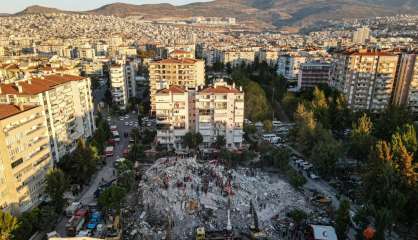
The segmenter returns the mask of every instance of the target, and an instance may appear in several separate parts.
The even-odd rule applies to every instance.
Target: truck
[[[80,216],[74,216],[72,217],[71,217],[67,224],[66,223],[65,228],[67,236],[74,237],[77,235],[77,234],[82,228],[85,222],[85,218]]]
[[[65,211],[66,216],[69,217],[73,216],[77,210],[81,208],[81,206],[82,206],[80,202],[74,202],[66,208]]]

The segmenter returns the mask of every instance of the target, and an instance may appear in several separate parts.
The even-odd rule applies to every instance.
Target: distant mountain
[[[121,3],[108,4],[96,9],[79,13],[99,15],[113,15],[123,17],[133,15],[138,15],[151,20],[165,18],[182,18],[194,16],[235,17],[241,22],[252,24],[255,26],[266,27],[292,28],[297,29],[304,27],[313,25],[319,21],[323,20],[349,18],[356,18],[377,16],[394,15],[400,13],[418,13],[418,0],[217,0],[209,2],[200,2],[180,6],[176,6],[169,4],[153,4],[137,5]],[[25,14],[48,13],[73,13],[67,11],[39,6],[32,6],[16,14],[20,15]]]
[[[15,14],[16,15],[34,14],[39,14],[56,13],[65,13],[70,11],[66,11],[55,8],[51,8],[38,5],[33,5],[26,8],[22,11]]]

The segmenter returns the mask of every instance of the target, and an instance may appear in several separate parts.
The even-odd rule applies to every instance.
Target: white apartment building
[[[355,52],[343,54],[343,56],[337,64],[342,64],[344,65],[337,68],[343,70],[343,74],[339,73],[339,78],[333,78],[338,80],[338,84],[346,96],[347,98],[349,107],[355,110],[370,110],[376,112],[380,111],[387,107],[390,104],[395,81],[398,59],[399,57],[394,54],[386,52],[366,51]]]
[[[353,33],[352,42],[356,44],[363,44],[368,40],[370,39],[370,29],[368,27],[364,26],[364,27],[359,28],[355,31]]]
[[[0,210],[9,211],[15,214],[19,214],[36,206],[44,199],[45,177],[46,173],[52,166],[52,162],[50,149],[48,132],[45,115],[42,106],[4,104],[0,104],[0,202]]]
[[[64,155],[76,149],[78,139],[83,138],[85,139],[93,135],[95,129],[93,104],[90,79],[84,77],[68,75],[49,75],[38,78],[34,78],[9,84],[0,84],[0,103],[5,104],[24,104],[39,105],[43,108],[45,115],[48,129],[49,139],[53,159],[57,161]]]
[[[258,58],[259,62],[266,62],[268,65],[273,66],[277,64],[278,58],[278,51],[273,50],[261,49],[258,53]]]
[[[165,59],[154,61],[149,64],[149,82],[150,86],[151,106],[152,112],[155,113],[156,107],[156,100],[155,98],[157,91],[166,88],[170,86],[175,85],[187,88],[195,88],[198,86],[203,86],[205,83],[205,65],[203,60],[185,58],[181,59],[173,58]]]
[[[254,63],[255,59],[255,55],[256,55],[254,51],[244,51],[233,50],[229,51],[224,51],[222,52],[220,57],[220,61],[225,64],[229,63],[233,66],[237,66],[241,64],[241,63],[250,64]]]
[[[128,102],[128,92],[127,85],[125,79],[125,66],[122,64],[113,64],[110,68],[110,73],[111,89],[112,99],[113,103],[121,109],[126,109]]]
[[[283,76],[284,77],[288,80],[297,80],[300,70],[300,66],[301,64],[306,62],[306,57],[300,56],[294,56],[287,54],[285,55],[281,55],[278,60],[278,64],[277,71],[278,74]]]
[[[244,109],[244,93],[242,89],[238,89],[228,84],[222,80],[213,83],[215,85],[204,88],[196,93],[196,130],[203,135],[203,147],[211,147],[216,140],[217,136],[224,136],[226,141],[226,147],[235,149],[242,147],[243,135]]]
[[[190,131],[195,131],[200,133],[203,137],[203,148],[210,148],[216,140],[217,136],[224,136],[226,141],[226,147],[232,149],[241,148],[243,139],[244,105],[244,94],[242,89],[237,89],[223,81],[218,81],[213,85],[196,91],[195,89],[186,89],[178,86],[174,86],[158,91],[156,95],[157,137],[158,143],[176,149],[183,149],[182,139],[185,134]]]
[[[182,140],[185,134],[191,130],[189,119],[189,111],[193,102],[189,100],[189,95],[193,95],[193,91],[188,91],[182,87],[173,85],[169,87],[161,90],[156,93],[156,107],[157,133],[157,142],[168,147],[176,149],[182,149],[183,147]]]

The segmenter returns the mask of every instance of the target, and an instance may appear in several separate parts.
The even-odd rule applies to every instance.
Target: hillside
[[[240,22],[258,24],[261,26],[273,26],[281,28],[290,27],[294,27],[298,28],[313,25],[318,21],[322,20],[348,18],[356,18],[376,16],[394,15],[402,11],[402,13],[418,13],[418,0],[214,0],[216,1],[194,3],[180,6],[176,6],[169,4],[152,4],[138,5],[119,3],[108,4],[96,9],[79,13],[102,15],[113,15],[123,17],[133,15],[139,15],[147,19],[174,18],[181,18],[197,16],[236,17]],[[38,6],[32,6],[16,14],[20,15],[25,14],[61,12],[72,13],[70,12],[57,9]]]

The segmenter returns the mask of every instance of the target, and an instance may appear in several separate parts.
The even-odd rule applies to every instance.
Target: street
[[[109,122],[109,126],[116,125],[117,129],[120,134],[120,142],[115,145],[114,149],[114,153],[112,157],[107,157],[105,166],[98,170],[91,180],[89,185],[84,187],[83,191],[79,195],[75,197],[75,201],[81,202],[82,205],[86,205],[98,203],[94,197],[94,193],[99,186],[114,179],[116,177],[114,174],[115,170],[114,165],[115,160],[123,156],[123,150],[128,147],[129,141],[129,137],[124,137],[124,132],[130,132],[135,126],[127,126],[123,123],[128,122],[137,122],[137,114],[133,114],[131,113],[127,114],[128,118],[121,121],[118,116],[110,116],[106,109],[102,109],[101,112],[104,119],[111,118],[111,121]],[[55,229],[60,236],[66,236],[65,229],[65,225],[69,218],[65,216],[62,216]],[[95,106],[97,106],[99,101],[101,101],[104,93],[104,87],[101,87],[93,93],[96,101]]]

